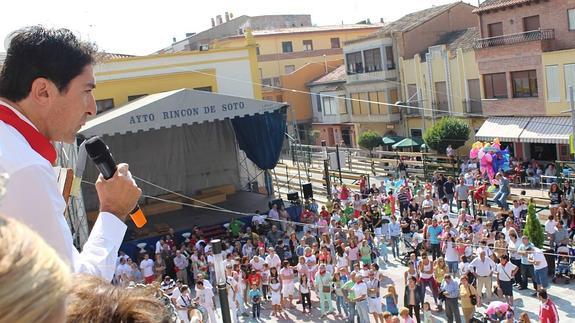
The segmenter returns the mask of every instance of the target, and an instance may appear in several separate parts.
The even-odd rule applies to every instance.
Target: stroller
[[[573,274],[572,270],[573,260],[575,256],[575,250],[571,250],[568,246],[562,245],[557,248],[557,263],[555,273],[552,279],[552,283],[557,283],[558,280],[564,280],[564,284],[569,284],[571,278]]]
[[[405,252],[401,254],[400,258],[400,262],[405,266],[407,266],[410,260],[411,253],[412,254],[417,252],[415,247],[414,247],[412,242],[408,239],[403,239],[403,241],[405,248]]]

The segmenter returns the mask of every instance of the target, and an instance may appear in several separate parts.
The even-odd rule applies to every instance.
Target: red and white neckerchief
[[[1,121],[11,126],[19,132],[25,139],[29,143],[30,147],[48,161],[51,165],[55,164],[57,155],[56,150],[48,139],[30,124],[20,118],[16,113],[6,106],[0,104],[0,121]]]

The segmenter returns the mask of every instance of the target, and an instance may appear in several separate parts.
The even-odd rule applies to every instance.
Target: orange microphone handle
[[[139,206],[138,204],[130,214],[130,216],[137,228],[142,228],[147,222],[146,218],[143,212]]]

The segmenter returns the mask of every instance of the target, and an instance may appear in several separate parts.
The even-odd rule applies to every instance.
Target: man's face
[[[59,141],[70,143],[73,142],[77,133],[87,120],[88,116],[96,114],[96,105],[92,91],[95,87],[95,81],[93,69],[92,65],[87,65],[83,70],[81,74],[71,80],[66,90],[59,93],[57,92],[48,109],[46,125],[46,135],[50,140]]]

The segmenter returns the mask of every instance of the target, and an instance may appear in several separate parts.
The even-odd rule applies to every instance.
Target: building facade
[[[489,140],[495,137],[503,137],[516,156],[527,159],[532,158],[543,160],[564,160],[569,158],[568,139],[571,132],[568,117],[562,117],[560,111],[568,109],[566,88],[566,84],[571,83],[573,72],[570,65],[575,61],[570,57],[571,49],[575,48],[575,1],[517,0],[513,1],[493,0],[486,0],[473,12],[477,13],[481,38],[476,42],[475,51],[481,82],[484,113],[490,117],[477,134],[478,139]],[[505,134],[506,128],[517,130]]]
[[[372,130],[382,135],[397,135],[421,137],[426,127],[418,118],[407,118],[411,115],[420,116],[425,109],[423,96],[427,93],[427,83],[419,78],[424,71],[412,70],[416,68],[423,68],[421,63],[415,63],[420,54],[444,39],[446,33],[468,29],[474,25],[474,16],[472,12],[476,7],[460,2],[439,6],[411,13],[382,27],[376,32],[364,37],[346,42],[343,50],[346,64],[330,76],[310,83],[312,95],[314,118],[313,129],[319,132],[319,137],[328,142],[351,141],[351,145],[355,146],[358,135],[366,130]],[[421,102],[421,108],[402,111],[395,104],[401,100],[410,99]],[[401,68],[405,58],[409,60],[407,69]],[[428,110],[430,121],[437,114]],[[461,107],[462,103],[453,102],[454,108]],[[406,82],[411,82],[412,89],[406,89]],[[403,73],[409,73],[408,79],[404,80]],[[437,108],[430,104],[427,109]],[[440,64],[438,59],[434,66]],[[458,84],[457,89],[464,88]],[[418,87],[422,90],[417,94]],[[430,93],[436,91],[433,87]]]
[[[468,121],[473,133],[480,128],[484,120],[482,116],[482,107],[479,74],[475,59],[474,44],[479,35],[478,28],[470,28],[446,33],[422,55],[417,54],[411,59],[400,58],[400,68],[402,96],[406,104],[415,108],[406,110],[404,115],[406,136],[415,137],[421,137],[425,129],[430,126],[440,117],[450,115]],[[474,139],[471,135],[467,143],[460,149],[462,153],[469,149]]]

